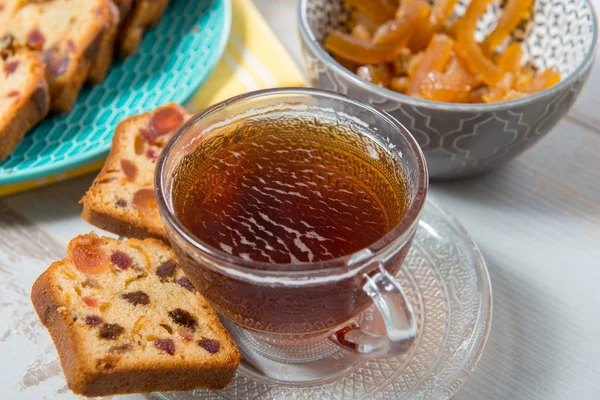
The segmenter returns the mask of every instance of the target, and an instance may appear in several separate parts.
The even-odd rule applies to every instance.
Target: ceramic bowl
[[[515,157],[533,145],[549,132],[572,106],[589,75],[595,54],[597,35],[597,20],[589,0],[536,0],[534,14],[531,22],[510,39],[522,41],[526,61],[541,69],[553,68],[561,74],[561,82],[546,90],[518,100],[489,104],[460,104],[436,102],[414,98],[380,87],[363,80],[337,62],[321,45],[330,31],[344,28],[351,13],[342,0],[299,0],[299,27],[305,70],[312,86],[345,94],[372,104],[394,116],[416,137],[425,154],[431,179],[453,179],[475,175],[491,169]],[[476,39],[480,40],[494,28],[502,9],[497,0],[478,23]],[[464,13],[469,1],[460,0],[453,18]]]

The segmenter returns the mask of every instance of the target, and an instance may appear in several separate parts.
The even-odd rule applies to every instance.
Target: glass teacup
[[[428,177],[423,155],[416,141],[402,125],[387,114],[371,106],[341,95],[315,89],[289,88],[254,92],[235,97],[202,111],[180,128],[161,153],[156,169],[155,184],[160,212],[165,224],[168,236],[184,270],[194,285],[222,316],[252,335],[253,339],[275,346],[308,346],[327,338],[339,346],[354,353],[371,356],[394,356],[406,351],[416,335],[416,324],[411,306],[394,276],[400,268],[408,252],[416,230],[428,187]],[[189,231],[178,218],[174,209],[173,190],[178,168],[184,159],[195,151],[204,138],[215,135],[232,124],[242,124],[249,119],[266,118],[273,112],[282,113],[290,118],[319,118],[339,124],[360,121],[346,125],[366,127],[362,135],[368,135],[397,159],[406,179],[409,201],[405,215],[389,232],[367,247],[345,256],[319,262],[285,265],[254,261],[234,256],[199,239]],[[374,303],[384,323],[385,331],[380,334],[364,331],[357,322],[359,315]]]

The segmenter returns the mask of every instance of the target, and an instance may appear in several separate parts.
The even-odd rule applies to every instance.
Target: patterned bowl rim
[[[298,27],[301,41],[308,46],[320,61],[333,67],[336,73],[345,77],[361,88],[391,100],[406,104],[445,111],[472,112],[498,111],[526,105],[554,95],[565,88],[571,86],[576,80],[587,72],[593,63],[597,51],[598,29],[598,22],[594,7],[590,0],[584,0],[590,11],[592,22],[592,41],[581,63],[568,76],[552,87],[524,98],[502,102],[488,104],[484,103],[473,104],[441,102],[430,100],[425,100],[412,97],[383,88],[362,79],[342,66],[325,50],[316,38],[308,22],[307,11],[308,0],[300,0],[298,4]],[[304,59],[305,67],[308,62]]]
[[[94,162],[106,155],[110,148],[110,143],[105,146],[100,146],[88,152],[77,154],[59,161],[19,172],[15,174],[8,173],[4,174],[0,174],[0,185],[5,185],[23,182],[31,180],[45,178],[54,174],[59,174]],[[215,56],[211,57],[202,73],[203,77],[198,80],[197,86],[188,91],[180,91],[178,96],[171,101],[179,104],[184,103],[194,92],[200,86],[205,82],[216,66],[225,50],[231,29],[232,19],[232,9],[231,0],[222,0],[224,25],[215,50]]]

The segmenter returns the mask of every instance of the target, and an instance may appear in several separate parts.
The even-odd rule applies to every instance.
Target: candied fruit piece
[[[146,153],[146,157],[151,160],[155,162],[156,161],[157,161],[159,154],[153,149],[148,149]]]
[[[121,251],[117,250],[117,251],[113,252],[111,256],[111,262],[116,265],[116,266],[122,270],[125,270],[131,267],[133,263],[133,261],[129,255]]]
[[[165,324],[159,324],[159,326],[166,330],[169,334],[173,334],[173,330],[169,325]]]
[[[524,66],[517,75],[515,85],[514,83],[515,90],[522,92],[526,91],[533,79],[536,73],[534,69],[529,66]]]
[[[118,207],[123,208],[127,206],[127,201],[124,199],[120,198],[116,200],[115,205]]]
[[[161,281],[165,281],[169,278],[175,277],[174,276],[177,268],[177,264],[175,260],[171,259],[170,259],[159,266],[156,271],[156,275],[160,278],[161,278]]]
[[[18,67],[20,63],[20,61],[18,60],[14,60],[6,63],[5,62],[4,69],[4,70],[7,76],[8,76],[15,72]]]
[[[139,134],[135,136],[134,143],[134,151],[136,155],[142,155],[144,152],[145,146],[144,141],[140,134]]]
[[[447,102],[468,102],[468,94],[478,82],[473,75],[463,63],[458,58],[454,57],[449,63],[447,70],[443,73],[435,72],[427,76],[422,85],[422,94],[424,99]]]
[[[421,95],[421,85],[424,79],[432,72],[437,71],[439,72],[443,70],[449,59],[454,46],[454,40],[443,34],[436,34],[432,39],[424,53],[420,61],[418,66],[411,77],[411,81],[407,90],[407,94],[412,96]]]
[[[121,169],[126,177],[127,177],[129,181],[135,181],[138,172],[137,167],[134,163],[129,160],[125,159],[121,159],[120,162]]]
[[[126,293],[121,296],[121,297],[129,302],[135,306],[140,305],[148,305],[150,301],[148,294],[142,291],[136,291],[134,292]]]
[[[354,10],[351,15],[350,27],[352,27],[360,24],[365,27],[368,31],[370,35],[373,35],[379,25],[370,19],[365,15],[358,10]]]
[[[513,89],[515,81],[513,73],[506,73],[498,83],[494,87],[490,87],[488,93],[484,94],[482,97],[485,102],[490,103],[503,101],[507,94]]]
[[[409,77],[413,77],[418,68],[422,58],[423,58],[423,52],[419,52],[419,53],[412,57],[409,62],[408,65],[407,74]]]
[[[28,34],[27,37],[26,42],[27,40],[27,44],[31,49],[38,50],[42,50],[46,40],[43,34],[37,28],[33,28]]]
[[[473,35],[463,30],[458,33],[458,39],[456,45],[456,53],[466,64],[473,73],[479,75],[484,82],[488,85],[493,86],[501,79],[503,75],[500,69],[493,61],[486,57],[478,43],[476,43]]]
[[[421,25],[425,22],[429,14],[429,6],[427,2],[423,0],[405,0],[400,8],[404,11],[395,19],[389,21],[379,26],[373,37],[373,43],[380,45],[393,45],[395,55],[405,48],[408,42],[414,33],[419,30]]]
[[[86,306],[94,308],[98,307],[98,300],[95,298],[91,296],[85,296],[81,298],[81,299]]]
[[[462,31],[467,31],[467,34],[474,35],[477,22],[485,13],[491,1],[492,0],[472,0],[464,15],[456,20],[447,30],[452,35],[456,38],[458,38],[458,34]]]
[[[203,338],[203,339],[197,342],[199,346],[203,348],[208,352],[212,354],[214,354],[218,352],[220,348],[220,343],[218,340],[210,339]]]
[[[366,40],[371,40],[372,36],[368,29],[365,25],[360,24],[356,24],[352,29],[351,32],[352,36],[359,39]]]
[[[89,235],[85,236],[79,237],[69,243],[69,253],[76,268],[80,271],[87,274],[99,274],[105,271],[108,267],[108,257],[101,247],[101,240],[96,236]]]
[[[390,85],[390,89],[403,94],[408,90],[408,85],[409,87],[410,82],[409,78],[405,76],[400,76],[402,77],[393,77],[391,80]]]
[[[388,20],[393,18],[396,11],[397,3],[392,0],[346,0],[346,3],[354,7],[372,21],[376,23],[383,23]]]
[[[549,69],[537,74],[532,78],[531,82],[526,89],[525,92],[529,94],[533,94],[549,88],[561,81],[560,80],[560,75],[556,72],[550,69]]]
[[[393,72],[398,75],[404,75],[408,73],[408,70],[412,56],[411,50],[405,48],[398,54],[394,58],[392,64]]]
[[[430,16],[429,20],[431,24],[436,30],[442,27],[445,22],[451,17],[458,1],[459,0],[437,0],[432,7]]]
[[[507,0],[507,2],[495,28],[485,39],[482,44],[482,48],[486,54],[490,55],[508,38],[511,33],[519,24],[523,20],[528,19],[530,10],[533,4],[533,0]]]
[[[194,286],[188,278],[184,276],[185,277],[182,277],[177,280],[177,284],[192,292],[195,290]]]
[[[484,102],[483,98],[488,92],[489,94],[489,88],[486,86],[481,86],[476,89],[473,90],[465,95],[465,100],[464,98],[463,102],[468,103],[480,103]]]
[[[158,349],[163,351],[170,355],[174,355],[175,353],[175,345],[173,340],[171,339],[161,339],[159,338],[154,340],[154,346]]]
[[[8,99],[9,98],[16,97],[20,95],[20,92],[16,90],[13,90],[11,91],[7,94]]]
[[[136,321],[131,331],[135,334],[140,334],[150,322],[148,318],[144,316],[140,316]]]
[[[161,136],[173,132],[177,129],[182,125],[184,121],[184,117],[182,113],[177,109],[170,107],[161,110],[155,113],[152,118],[150,124],[151,129],[158,135]]]
[[[104,323],[104,321],[100,316],[94,315],[87,315],[84,319],[86,324],[92,327],[98,326]]]
[[[154,214],[158,209],[158,207],[153,189],[149,188],[143,188],[136,191],[133,197],[133,207],[140,212],[143,217],[148,217]]]
[[[174,322],[193,331],[195,330],[198,324],[196,318],[193,317],[191,313],[179,308],[177,308],[169,313],[169,315]]]
[[[125,329],[121,326],[118,324],[108,324],[104,323],[101,327],[100,329],[99,336],[104,339],[111,340],[115,340],[123,333]]]
[[[516,74],[520,71],[523,54],[523,50],[520,44],[516,42],[512,42],[506,49],[503,54],[499,57],[498,62],[498,66],[503,73],[512,73]]]
[[[388,45],[377,45],[367,41],[355,38],[353,36],[337,31],[333,31],[328,36],[323,46],[333,54],[348,60],[361,64],[377,64],[384,62],[391,61],[394,56],[394,46]]]
[[[364,65],[359,67],[356,72],[359,77],[367,81],[379,86],[384,87],[388,87],[391,77],[391,72],[388,66],[384,64],[379,64],[377,65]]]
[[[415,52],[423,50],[427,45],[435,33],[441,29],[446,21],[451,17],[458,0],[437,0],[432,6],[429,14],[429,18],[424,21],[420,24],[419,28],[411,38],[409,44],[410,49]]]
[[[177,332],[185,341],[192,341],[193,339],[193,334],[188,331],[184,329],[178,329]]]
[[[152,115],[147,129],[142,129],[140,132],[140,136],[146,141],[151,143],[156,141],[160,137],[172,133],[182,125],[185,119],[182,113],[178,110],[172,107],[168,107],[158,111]]]

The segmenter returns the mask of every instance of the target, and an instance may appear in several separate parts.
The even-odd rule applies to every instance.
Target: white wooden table
[[[540,143],[513,162],[486,176],[466,181],[431,185],[431,194],[441,205],[460,219],[478,243],[488,263],[494,291],[494,317],[490,338],[482,359],[473,375],[454,398],[459,400],[508,399],[559,399],[600,400],[600,62],[580,99],[569,115]],[[64,183],[0,199],[0,269],[13,277],[0,284],[5,299],[25,288],[53,261],[64,257],[67,242],[77,234],[94,230],[79,217],[81,209],[77,202],[94,179],[92,175]],[[75,398],[64,386],[47,332],[41,329],[29,304],[25,303],[15,312],[6,304],[0,304],[0,399]],[[255,0],[256,4],[295,58],[300,62],[295,20],[296,0]],[[45,352],[36,354],[23,343],[23,349],[8,348],[7,340],[20,343],[20,337],[34,339]],[[142,399],[141,394],[118,399]]]

